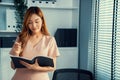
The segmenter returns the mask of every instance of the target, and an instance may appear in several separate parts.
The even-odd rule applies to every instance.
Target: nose
[[[36,26],[36,25],[33,21],[32,27],[35,28]]]

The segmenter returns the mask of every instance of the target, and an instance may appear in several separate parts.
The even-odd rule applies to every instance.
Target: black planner
[[[26,62],[30,64],[34,64],[37,58],[37,61],[39,65],[40,66],[44,67],[45,66],[49,66],[54,67],[54,63],[52,58],[41,56],[37,56],[30,60],[31,59],[27,59],[22,57],[10,56],[14,64],[15,68],[24,68],[26,67],[19,62],[22,61]]]

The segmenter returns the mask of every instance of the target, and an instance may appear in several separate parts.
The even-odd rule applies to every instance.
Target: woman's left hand
[[[33,70],[37,70],[41,68],[38,63],[37,59],[36,59],[34,64],[30,64],[26,62],[22,61],[19,62],[24,65],[25,67],[26,65],[26,68]]]

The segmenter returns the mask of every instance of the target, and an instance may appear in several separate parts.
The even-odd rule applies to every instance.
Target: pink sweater
[[[30,59],[31,59],[37,56],[44,56],[49,57],[53,58],[51,57],[56,57],[60,55],[57,47],[56,42],[54,38],[55,37],[50,36],[46,36],[44,35],[40,41],[39,40],[38,44],[33,47],[33,45],[28,39],[28,41],[24,50],[22,54],[23,56],[24,57]],[[42,72],[38,71],[30,70],[26,68],[19,68],[17,69],[16,70],[16,71],[12,79],[13,80],[49,80],[48,72]]]

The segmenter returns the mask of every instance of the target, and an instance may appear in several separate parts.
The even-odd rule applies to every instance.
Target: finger
[[[32,69],[32,65],[26,62],[22,61],[19,62],[28,68],[28,69]]]
[[[38,59],[35,60],[35,65],[39,66],[37,65],[40,65],[38,63]]]
[[[35,59],[35,63],[38,63],[38,61],[39,60]]]
[[[23,61],[20,61],[20,63],[26,66],[27,66],[31,65]]]
[[[15,42],[15,46],[21,46],[21,43],[17,42]]]
[[[21,44],[17,43],[15,43],[14,46],[14,48],[19,48],[20,49],[21,48]]]

